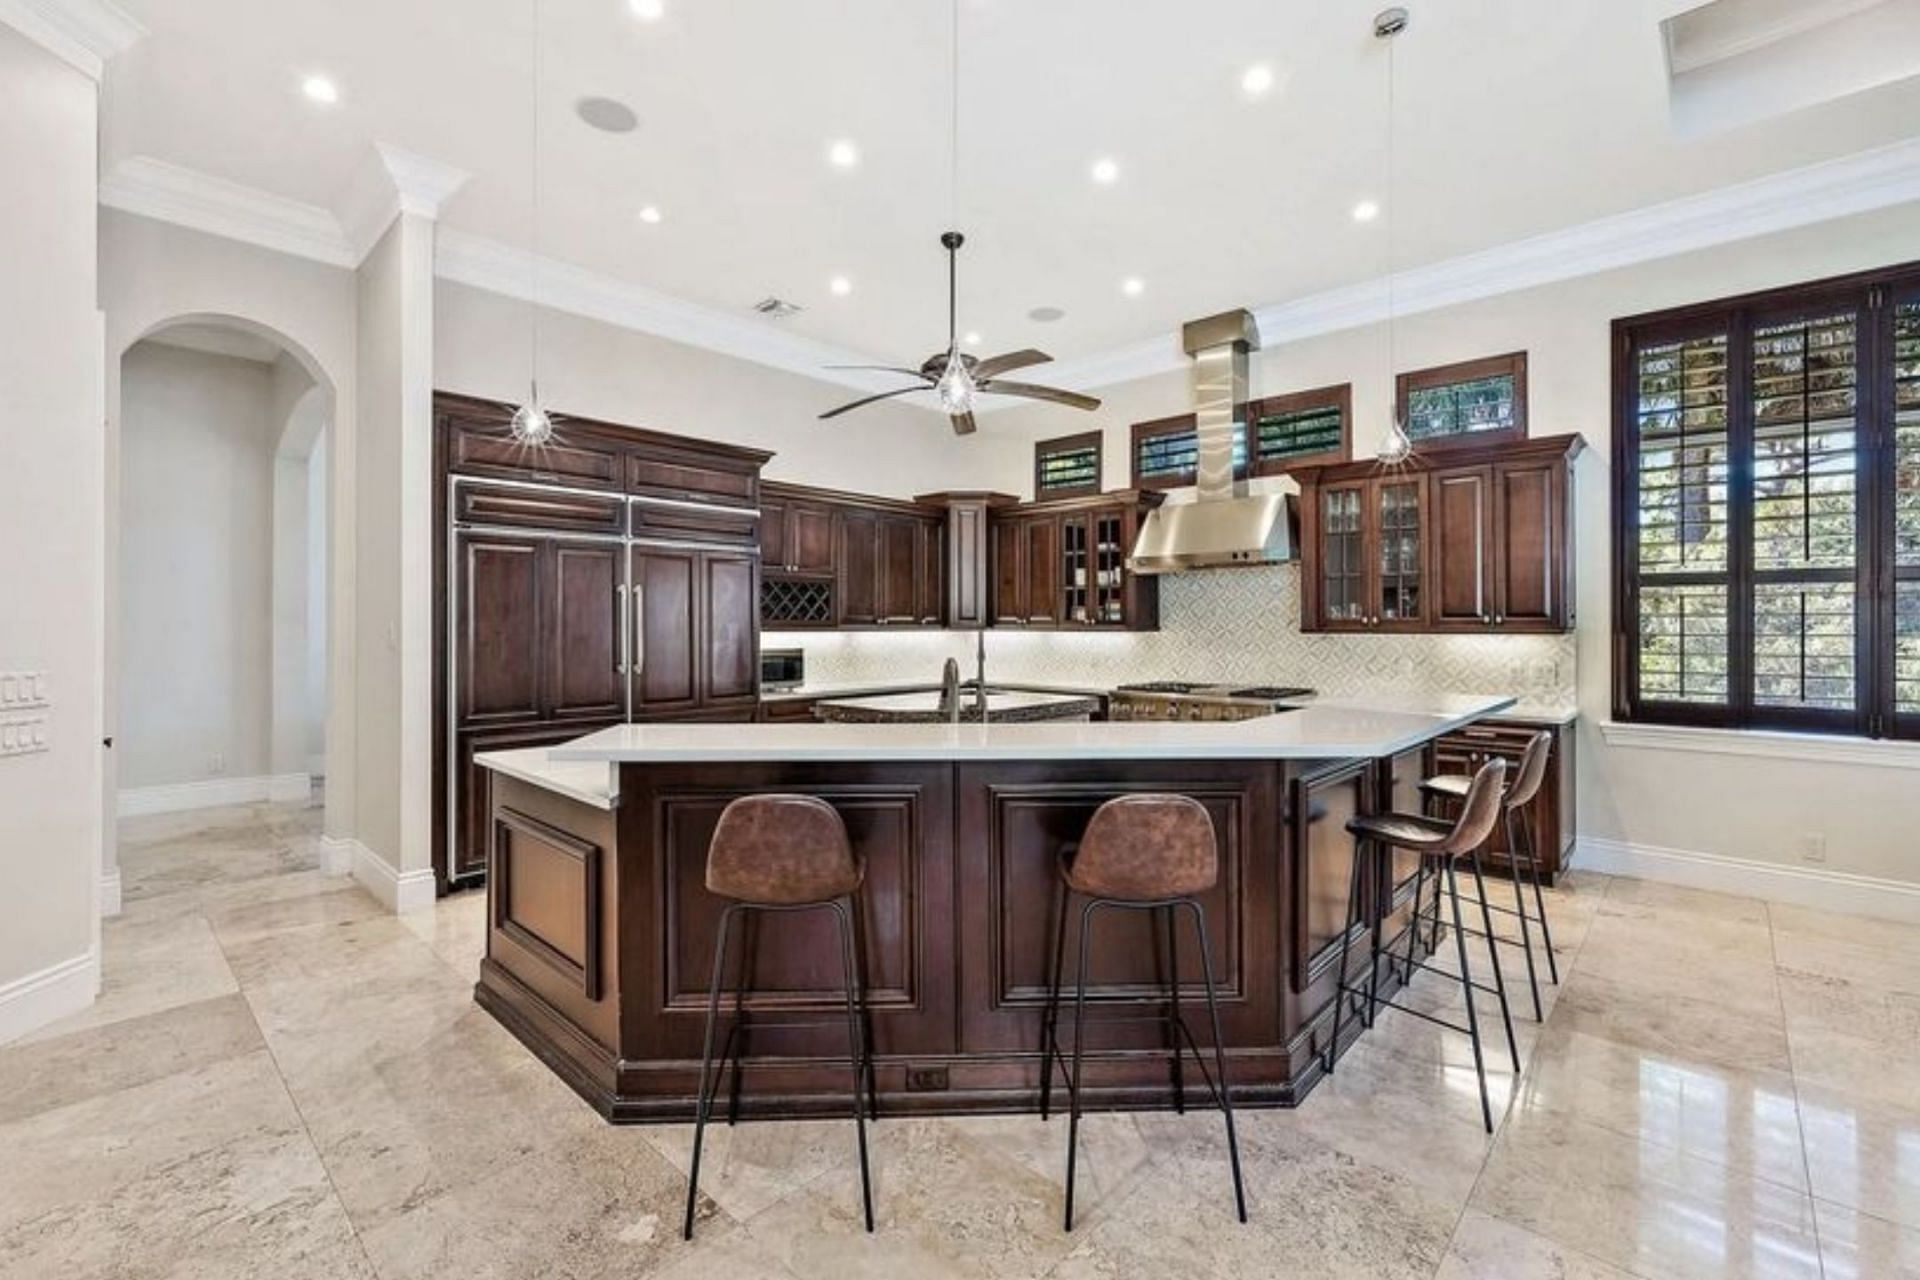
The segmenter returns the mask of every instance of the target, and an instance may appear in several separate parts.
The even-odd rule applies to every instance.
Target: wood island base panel
[[[1428,742],[1462,721],[1430,716],[1431,733],[1400,734],[1386,753],[1358,758],[955,759],[622,761],[604,808],[504,771],[494,777],[487,947],[476,999],[611,1122],[686,1121],[694,1115],[714,940],[724,902],[703,887],[708,843],[722,808],[738,796],[783,791],[823,797],[839,811],[868,870],[858,912],[880,1114],[1035,1111],[1059,856],[1105,799],[1133,792],[1173,792],[1197,798],[1211,814],[1219,843],[1220,881],[1204,899],[1236,1103],[1284,1107],[1298,1102],[1320,1076],[1355,848],[1346,819],[1375,807],[1414,807]],[[830,912],[769,914],[735,939],[722,1003],[723,1023],[741,1009],[746,1063],[738,1091],[742,1116],[845,1114],[849,1082],[840,953]],[[1168,955],[1148,913],[1103,912],[1096,919],[1089,976],[1087,1090],[1093,1107],[1171,1108],[1174,1098],[1162,1023],[1103,1023],[1102,1017],[1157,1014]],[[1204,1006],[1196,939],[1184,927],[1177,942],[1182,1002],[1190,1019]],[[1403,915],[1413,863],[1396,866],[1397,891],[1362,882],[1367,901]],[[1353,974],[1364,974],[1366,931],[1351,934]],[[1068,982],[1077,945],[1078,913],[1068,913]],[[1190,1072],[1187,1101],[1203,1106],[1204,1084]]]

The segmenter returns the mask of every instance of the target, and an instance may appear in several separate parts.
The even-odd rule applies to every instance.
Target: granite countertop
[[[1095,722],[876,724],[631,724],[615,726],[551,749],[550,760],[601,763],[755,761],[1174,759],[1332,759],[1377,758],[1393,755],[1474,721],[1509,711],[1516,699],[1497,695],[1396,696],[1389,705],[1323,700],[1295,711],[1236,722]]]
[[[940,708],[940,692],[937,688],[921,692],[896,693],[862,697],[824,699],[816,703],[815,714],[820,721],[843,724],[927,724],[951,722],[951,715]],[[1008,690],[1000,686],[989,687],[987,717],[990,722],[1023,723],[1091,717],[1099,712],[1100,700],[1095,696]],[[979,719],[970,691],[961,691],[961,723],[977,723]]]

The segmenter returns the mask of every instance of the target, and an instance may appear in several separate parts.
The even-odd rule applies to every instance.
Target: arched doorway
[[[172,866],[159,853],[124,871],[118,834],[191,829],[196,812],[216,827],[243,814],[268,815],[272,848],[243,848],[245,841],[200,841],[194,857],[208,861],[230,851],[237,875],[250,857],[284,869],[284,857],[318,859],[328,740],[333,733],[330,623],[339,589],[333,545],[336,383],[302,346],[275,329],[236,316],[197,314],[172,318],[144,329],[117,355],[108,535],[106,692],[114,750],[109,754],[103,908],[220,868]]]

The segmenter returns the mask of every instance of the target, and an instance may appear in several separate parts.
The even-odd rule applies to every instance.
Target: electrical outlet
[[[908,1067],[906,1074],[906,1087],[909,1092],[923,1092],[946,1091],[950,1088],[948,1068],[944,1067]]]
[[[1824,863],[1827,859],[1826,839],[1824,834],[1810,833],[1803,837],[1802,857],[1804,861],[1815,863]]]

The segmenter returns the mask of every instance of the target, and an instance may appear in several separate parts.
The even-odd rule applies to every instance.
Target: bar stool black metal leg
[[[877,1076],[872,1053],[873,1035],[871,1013],[864,1000],[864,979],[869,971],[863,922],[865,917],[860,905],[861,899],[857,895],[848,899],[856,964],[856,974],[860,985],[860,1021],[863,1045],[866,1049],[864,1066],[867,1092],[867,1115],[876,1122],[880,1116],[877,1089]]]
[[[1381,941],[1385,918],[1391,900],[1392,886],[1392,852],[1383,846],[1374,848],[1369,862],[1371,889],[1367,896],[1369,924],[1369,955],[1365,1028],[1371,1031],[1377,1019],[1379,970],[1382,953]]]
[[[1539,863],[1534,842],[1534,833],[1529,824],[1522,822],[1519,827],[1525,837],[1526,849],[1526,863],[1535,901],[1538,919],[1548,962],[1550,980],[1555,986],[1559,985],[1556,959],[1539,876]]]
[[[1163,918],[1168,958],[1169,980],[1169,1010],[1168,1037],[1172,1055],[1172,1084],[1175,1114],[1184,1114],[1184,1046],[1182,1042],[1183,1030],[1180,1007],[1180,977],[1177,952],[1178,941],[1173,906],[1154,909],[1154,916]]]
[[[1456,870],[1452,859],[1448,859],[1445,868],[1463,994],[1472,1053],[1478,1082],[1486,1131],[1491,1135],[1493,1128],[1478,1021],[1471,981],[1470,966],[1458,895]]]
[[[741,918],[741,957],[739,973],[734,988],[734,1017],[722,1049],[721,1073],[732,1072],[728,1077],[729,1095],[726,1122],[730,1128],[736,1125],[742,1093],[742,1076],[741,1063],[746,1035],[745,995],[751,987],[757,964],[760,916],[748,911]]]
[[[730,929],[739,904],[731,904],[722,911],[716,943],[705,1030],[700,1089],[697,1104],[696,1123],[683,1225],[683,1239],[691,1240],[698,1193],[698,1184],[705,1126],[709,1117],[715,1083],[710,1077],[722,981]]]
[[[841,935],[852,1072],[852,1104],[856,1123],[865,1227],[868,1233],[874,1232],[874,1221],[867,1140],[865,1127],[867,1083],[870,1066],[860,1014],[863,1001],[857,993],[858,979],[853,923],[847,901],[841,900],[829,904],[836,917]]]
[[[1095,910],[1103,904],[1103,900],[1093,899],[1087,902],[1082,911],[1076,975],[1074,1040],[1071,1071],[1068,1078],[1070,1116],[1069,1143],[1065,1196],[1064,1229],[1069,1232],[1073,1229],[1075,1184],[1077,1157],[1077,1131],[1081,1110],[1085,993],[1089,955],[1090,923]]]
[[[1367,842],[1363,840],[1356,843],[1351,863],[1347,917],[1338,942],[1339,951],[1334,998],[1334,1023],[1326,1054],[1325,1071],[1329,1076],[1334,1073],[1347,1004],[1348,955],[1352,930],[1359,919],[1360,905],[1360,878]]]
[[[1406,933],[1407,939],[1405,966],[1402,978],[1403,985],[1410,984],[1415,971],[1417,947],[1423,922],[1423,908],[1424,888],[1428,874],[1428,859],[1421,855],[1415,879],[1415,886]],[[1436,875],[1435,908],[1437,912],[1440,886]]]
[[[1058,906],[1056,911],[1047,1007],[1043,1019],[1042,1076],[1040,1090],[1040,1114],[1043,1121],[1049,1120],[1053,1078],[1057,1064],[1056,1054],[1059,1004],[1063,971],[1069,891],[1064,883],[1055,883]]]
[[[1545,1022],[1538,983],[1536,965],[1532,949],[1530,923],[1521,878],[1522,857],[1516,839],[1517,828],[1512,810],[1508,810],[1505,815],[1509,868],[1514,891],[1515,905],[1526,963],[1536,1022]]]
[[[1237,1214],[1240,1222],[1244,1223],[1248,1220],[1237,1135],[1230,1096],[1216,992],[1211,965],[1210,945],[1203,912],[1197,902],[1187,899],[1182,902],[1193,914],[1198,942],[1214,1047],[1216,1083],[1227,1132]]]
[[[1522,1067],[1511,1018],[1509,1002],[1500,964],[1498,943],[1495,938],[1491,912],[1487,902],[1479,852],[1475,850],[1470,856],[1477,897],[1480,903],[1487,946],[1500,1013],[1514,1071],[1518,1073]],[[1467,997],[1470,1003],[1474,993],[1469,989]]]

